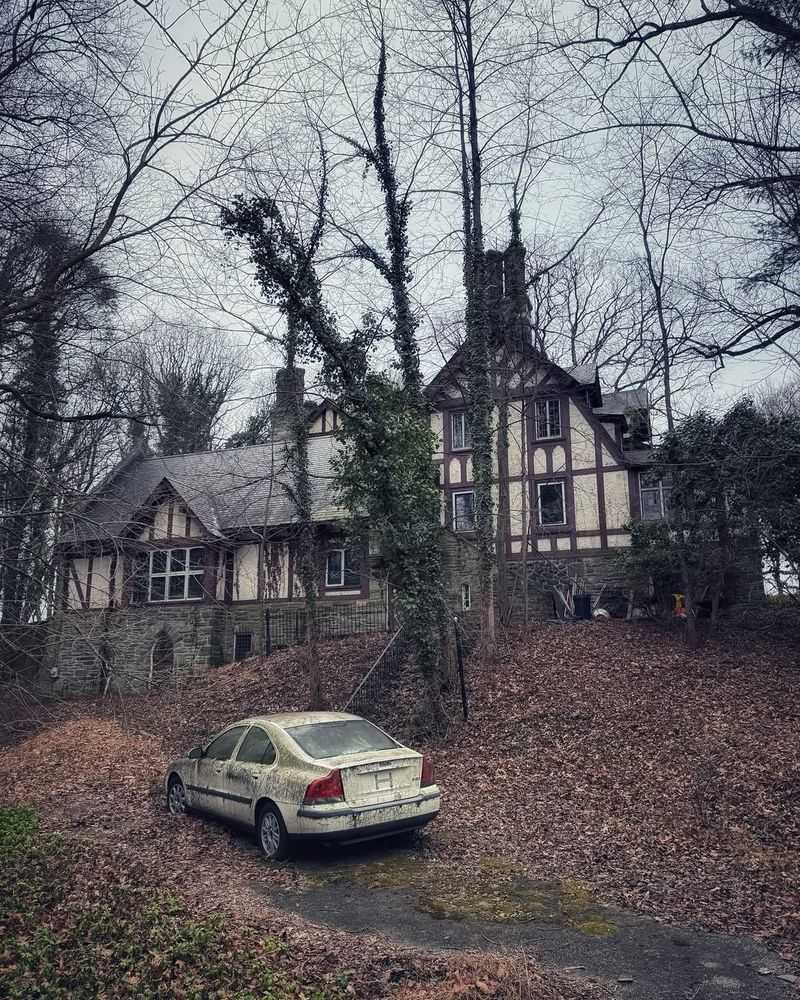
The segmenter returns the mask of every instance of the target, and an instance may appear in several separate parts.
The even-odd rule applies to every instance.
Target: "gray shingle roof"
[[[568,369],[564,369],[573,379],[581,385],[591,385],[597,380],[597,369],[596,365],[590,363],[575,366]]]
[[[613,392],[603,393],[603,406],[592,408],[598,416],[620,416],[631,410],[648,409],[647,393],[645,389],[632,389]]]
[[[144,457],[121,465],[118,474],[111,476],[66,527],[60,538],[69,544],[118,539],[165,478],[211,534],[221,537],[239,528],[288,525],[297,519],[291,493],[291,471],[288,467],[285,441],[276,438],[272,443],[222,451],[160,457]],[[308,443],[313,515],[315,521],[333,520],[345,516],[335,497],[332,461],[337,445],[333,436],[310,436]]]

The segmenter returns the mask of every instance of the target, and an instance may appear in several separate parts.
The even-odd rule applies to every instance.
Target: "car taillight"
[[[428,755],[423,755],[421,777],[420,783],[421,787],[429,786],[435,783],[434,778],[433,763],[431,757]]]
[[[341,774],[340,770],[333,770],[326,775],[312,781],[306,788],[303,804],[307,805],[344,801],[344,793]]]

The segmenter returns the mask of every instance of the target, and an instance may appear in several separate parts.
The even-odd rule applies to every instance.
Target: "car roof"
[[[297,726],[339,721],[361,719],[361,717],[350,713],[325,711],[307,711],[303,712],[287,712],[256,716],[241,720],[240,724],[256,724],[262,722],[271,723],[281,728],[291,728]]]

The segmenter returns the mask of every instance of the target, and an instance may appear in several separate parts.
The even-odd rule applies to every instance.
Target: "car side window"
[[[206,749],[204,754],[204,758],[214,760],[226,760],[231,757],[236,746],[246,727],[241,726],[226,731],[211,742]]]
[[[276,753],[273,743],[262,729],[254,726],[250,730],[242,743],[237,755],[237,762],[267,765],[273,764],[276,758]]]

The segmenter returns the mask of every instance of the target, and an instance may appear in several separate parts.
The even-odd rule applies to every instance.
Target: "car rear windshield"
[[[400,745],[366,720],[354,719],[316,723],[287,728],[287,732],[310,757],[320,759],[342,755],[373,751],[392,749]]]

